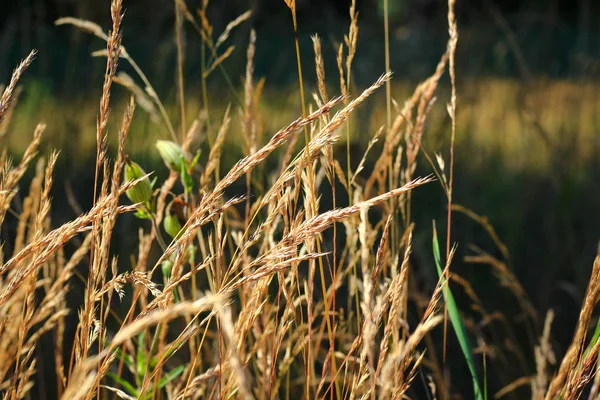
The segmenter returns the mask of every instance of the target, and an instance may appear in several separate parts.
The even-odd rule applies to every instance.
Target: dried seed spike
[[[16,86],[23,73],[27,68],[33,61],[37,52],[34,48],[29,54],[14,70],[9,84],[4,91],[0,99],[0,122],[2,122],[5,114],[9,107],[11,102],[13,93],[16,88]]]
[[[249,19],[252,15],[252,11],[249,10],[238,16],[236,19],[229,22],[222,34],[218,38],[215,43],[214,48],[215,53],[220,45],[226,41],[230,34],[232,30],[243,22]]]

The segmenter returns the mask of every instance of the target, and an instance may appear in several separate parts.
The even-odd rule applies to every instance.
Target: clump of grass
[[[402,398],[418,395],[447,398],[455,389],[447,374],[446,347],[454,346],[454,336],[444,333],[444,349],[437,353],[434,339],[449,316],[474,386],[464,397],[487,398],[487,353],[481,363],[467,336],[479,333],[460,312],[448,284],[458,281],[477,305],[477,296],[470,283],[449,270],[456,248],[451,239],[452,210],[462,211],[482,225],[500,249],[505,262],[481,252],[467,260],[491,265],[522,306],[540,343],[535,350],[537,373],[509,383],[496,397],[507,394],[523,383],[531,383],[533,398],[577,398],[594,376],[600,346],[597,333],[586,341],[593,310],[599,299],[599,256],[596,261],[573,342],[551,380],[548,372],[555,359],[550,343],[551,311],[539,337],[535,310],[508,266],[508,250],[485,219],[452,201],[457,99],[454,60],[458,37],[453,0],[448,2],[449,42],[432,76],[417,87],[403,106],[391,111],[391,72],[385,72],[370,86],[355,96],[350,73],[358,39],[358,14],[352,1],[350,32],[338,48],[339,96],[329,98],[320,39],[313,37],[318,87],[311,104],[304,95],[299,47],[295,40],[303,114],[270,136],[262,130],[260,102],[264,80],[255,85],[253,59],[260,38],[251,30],[243,97],[236,94],[245,155],[224,174],[220,169],[227,136],[236,119],[229,105],[219,126],[212,126],[206,92],[201,115],[188,125],[186,121],[182,33],[184,19],[193,25],[211,54],[202,64],[203,92],[208,78],[234,50],[219,52],[232,30],[249,18],[249,12],[233,20],[215,42],[204,0],[197,20],[182,1],[177,1],[178,94],[181,135],[177,136],[163,105],[147,78],[123,48],[121,29],[123,12],[121,0],[111,1],[112,28],[108,34],[92,22],[69,18],[58,20],[91,32],[106,42],[106,69],[97,119],[94,200],[91,210],[53,229],[49,211],[55,205],[50,196],[58,152],[40,160],[19,214],[11,253],[2,248],[0,292],[0,389],[7,398],[31,398],[43,379],[55,379],[56,398],[92,399],[108,396],[149,399],[233,398],[334,398]],[[432,241],[438,278],[432,288],[417,289],[414,284],[413,237],[415,231],[413,191],[435,179],[416,175],[421,153],[428,160],[447,199],[446,261],[444,268],[436,232]],[[152,177],[128,155],[127,141],[137,104],[157,120],[160,112],[169,141],[161,140],[156,146],[169,171],[169,177]],[[375,130],[358,163],[347,149],[345,171],[335,148],[344,130],[349,144],[352,113],[385,85],[387,124]],[[423,149],[423,139],[440,79],[449,67],[453,91],[447,108],[452,122],[448,169],[440,152],[433,158]],[[4,221],[19,190],[17,186],[35,157],[45,125],[39,124],[21,161],[14,167],[5,151],[0,156],[0,223]],[[120,214],[135,212],[139,242],[127,271],[120,270],[112,241]],[[133,92],[119,125],[114,161],[107,152],[112,83],[120,83]],[[33,58],[33,52],[17,69],[0,99],[0,123],[12,115],[17,82]],[[119,58],[129,61],[145,86],[144,90],[130,77],[118,73]],[[282,151],[277,172],[261,173],[261,165],[277,151]],[[83,287],[81,302],[70,308],[66,298],[75,282]],[[209,137],[210,149],[206,162],[200,166],[199,137]],[[53,362],[37,357],[37,348],[50,341]],[[320,201],[324,193],[332,193],[334,209],[324,209]],[[380,151],[373,169],[364,168],[367,155]],[[297,36],[295,1],[289,0],[294,32]],[[67,257],[65,245],[78,240],[78,248]],[[306,132],[304,146],[295,146],[299,130]],[[421,378],[431,383],[422,389],[414,383]],[[69,324],[75,325],[74,333],[66,333]]]

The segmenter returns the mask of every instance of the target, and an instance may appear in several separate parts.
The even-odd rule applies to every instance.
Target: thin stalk
[[[297,63],[301,100],[302,114],[305,119],[307,115],[301,61],[298,32],[297,24],[295,0],[293,0],[291,10],[293,22]],[[315,191],[314,173],[312,163],[308,162],[308,175],[311,196],[310,200],[315,211],[318,212],[317,208],[316,199],[314,195]],[[334,342],[333,331],[327,298],[325,298],[325,317],[327,324],[329,340]],[[319,271],[321,282],[323,295],[327,297],[327,289],[326,285],[324,267],[322,258],[319,258]],[[313,363],[312,358],[312,343],[311,310],[309,310],[309,332],[308,355],[309,363]],[[309,149],[310,137],[308,127],[304,125],[306,151],[307,161],[310,153]],[[307,378],[307,397],[310,398],[310,380],[314,371],[314,367],[308,371]],[[322,253],[321,240],[317,235],[315,239],[318,253]],[[332,355],[332,367],[335,371],[336,366],[334,357]],[[313,263],[316,261],[312,260],[309,262]]]
[[[296,58],[300,92],[302,113],[303,117],[306,118],[307,114],[306,110],[304,89],[299,42],[296,12],[296,4],[295,0],[292,0],[288,5],[291,11],[293,23]],[[310,391],[312,376],[314,373],[314,366],[312,350],[312,312],[310,303],[311,299],[308,300],[308,334],[307,357],[306,391],[306,398],[311,398]],[[307,160],[309,160],[309,151],[310,137],[308,127],[304,125],[306,152]],[[313,173],[312,168],[312,163],[308,162],[308,169],[309,185],[311,185]],[[314,264],[314,259],[309,262]]]
[[[334,284],[332,287],[332,293],[331,322],[332,328],[336,326],[335,316],[336,306],[336,289],[335,282],[337,282],[337,224],[333,222],[333,238],[332,265],[333,269],[332,274],[332,281]],[[335,385],[337,398],[339,399],[341,394],[340,385],[336,378],[337,374],[337,369],[335,351],[335,334],[330,338],[331,360],[332,367],[331,370],[331,378]],[[333,210],[337,208],[336,193],[336,176],[333,153],[334,149],[332,144],[330,153],[328,158],[331,176]],[[326,295],[325,301],[326,309],[328,309],[329,302]],[[330,399],[333,400],[333,389],[330,393]]]
[[[200,352],[208,331],[208,326],[212,317],[209,317],[209,321],[207,324],[207,326],[202,335],[200,343],[193,359],[192,360],[192,364],[188,378],[187,378],[183,393],[183,398],[187,398],[186,395],[189,387],[191,383],[194,376],[194,373],[196,366],[197,361],[200,360],[200,364],[202,364],[201,361]],[[202,365],[199,366],[202,367]]]
[[[157,105],[166,124],[170,134],[173,141],[178,142],[176,134],[163,104],[160,100],[157,94],[146,76],[138,65],[129,55],[124,46],[121,49],[121,54],[125,60],[126,59],[142,80],[146,88],[147,92]]]
[[[385,57],[385,67],[386,71],[391,71],[390,62],[389,35],[389,0],[384,0],[384,35]],[[385,84],[386,94],[386,124],[389,135],[392,125],[391,100],[391,83],[389,79]],[[390,250],[392,254],[395,254],[396,244],[398,234],[397,231],[398,226],[395,222],[395,217],[392,221],[391,231]],[[392,190],[392,179],[393,163],[390,163],[389,172],[389,181],[390,185],[389,190]],[[395,210],[394,204],[396,199],[392,198],[390,201],[390,209]],[[394,211],[394,217],[396,214]]]
[[[167,248],[167,246],[163,238],[159,228],[156,222],[155,218],[152,218],[152,225],[156,233],[156,238],[162,251],[165,252]]]
[[[201,43],[200,55],[201,59],[201,64],[200,68],[202,101],[203,107],[206,112],[207,124],[207,134],[209,145],[212,148],[212,140],[209,107],[207,86],[207,82],[205,74],[206,64],[206,48],[207,42],[202,34],[200,35]],[[215,171],[215,176],[218,176],[219,164],[218,162]],[[201,29],[198,26],[197,29]]]
[[[451,135],[450,154],[449,177],[447,188],[447,224],[446,247],[446,257],[448,260],[451,250],[451,233],[452,211],[454,167],[454,152],[456,128],[456,91],[455,68],[455,51],[458,38],[458,34],[454,12],[454,8],[455,0],[448,0],[448,22],[450,39],[448,43],[449,51],[449,70],[451,81],[451,98],[448,106],[448,110],[451,120]],[[443,359],[445,364],[446,356],[446,347],[448,312],[447,303],[445,303],[444,312],[444,340]],[[449,268],[447,268],[445,280],[449,280]]]
[[[184,82],[183,73],[183,54],[182,31],[182,26],[181,15],[177,0],[174,0],[175,12],[175,25],[177,48],[178,82],[179,101],[180,109],[180,116],[181,142],[185,141],[186,130],[185,107]]]
[[[132,300],[131,305],[125,318],[121,321],[121,325],[128,324],[133,320],[133,312],[136,304],[141,294],[141,289],[136,287]],[[123,345],[121,348],[121,357],[119,358],[119,362],[116,375],[121,376],[127,352],[127,346]],[[116,400],[117,396],[117,393],[114,393],[112,399]]]
[[[210,37],[198,24],[189,13],[185,13],[188,20],[201,37],[201,42],[210,49],[212,59],[218,58],[218,55],[214,46],[214,44]],[[240,98],[227,72],[222,64],[219,64],[218,67],[222,74],[225,81],[238,105],[243,106],[243,102]],[[202,73],[201,78],[205,81],[204,73],[206,62],[205,54],[202,63]],[[185,4],[180,0],[176,0],[180,5],[186,12]],[[201,10],[204,14],[206,9],[206,3],[203,2]],[[201,57],[202,55],[202,51],[206,51],[201,49]]]
[[[384,0],[384,31],[385,61],[385,65],[386,71],[390,71],[390,57],[389,34],[389,11],[388,4],[389,0]],[[388,79],[385,84],[386,88],[386,120],[388,131],[391,127],[392,122],[391,109],[391,83]]]
[[[358,29],[357,24],[356,0],[352,0],[350,8],[350,14],[351,20],[349,32],[345,39],[348,50],[346,61],[346,79],[345,81],[346,87],[341,89],[345,94],[349,94],[350,92],[352,77],[352,72],[351,68],[356,49],[356,41]],[[346,141],[348,190],[349,200],[349,205],[353,205],[352,175],[353,176],[351,168],[351,155],[350,142],[351,138],[350,125],[349,119],[346,123]],[[357,332],[360,333],[361,329],[361,316],[359,296],[358,291],[356,291],[355,296],[357,319]],[[358,276],[356,264],[353,264],[353,276],[356,281],[358,281]],[[342,73],[342,68],[340,68],[340,73]]]
[[[148,359],[144,371],[144,375],[142,381],[143,382],[142,386],[142,390],[139,395],[143,394],[143,390],[149,385],[149,379],[151,374],[150,371],[150,364],[152,360],[153,356],[157,349],[161,330],[162,330],[162,323],[158,323],[152,339],[151,345],[148,354]]]

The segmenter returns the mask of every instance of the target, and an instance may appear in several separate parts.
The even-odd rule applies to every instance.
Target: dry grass
[[[264,81],[255,82],[253,62],[257,37],[253,30],[250,35],[243,94],[237,111],[228,106],[218,128],[203,95],[202,113],[190,112],[185,101],[183,23],[191,23],[210,53],[202,67],[202,84],[221,64],[234,49],[222,50],[232,30],[249,18],[249,12],[232,21],[215,41],[204,2],[196,18],[182,0],[175,0],[177,19],[179,144],[171,142],[170,176],[151,190],[149,174],[142,173],[133,180],[122,179],[123,169],[136,154],[128,143],[136,104],[165,126],[164,134],[178,139],[162,101],[121,44],[122,3],[111,1],[112,28],[108,34],[92,22],[66,18],[57,21],[91,32],[106,42],[106,68],[95,128],[96,158],[93,208],[71,221],[53,228],[49,210],[56,206],[50,196],[58,153],[39,159],[17,220],[16,236],[10,238],[10,253],[2,253],[0,271],[0,390],[6,399],[34,398],[43,390],[42,379],[55,379],[48,397],[71,399],[303,398],[396,399],[415,396],[447,398],[456,390],[448,373],[446,347],[454,346],[443,298],[450,309],[448,282],[459,283],[483,318],[482,327],[497,317],[484,309],[471,283],[450,271],[455,249],[450,233],[454,210],[465,214],[483,226],[499,249],[502,260],[477,248],[467,262],[489,265],[523,309],[531,339],[539,343],[532,352],[538,370],[515,378],[499,373],[505,388],[495,394],[498,399],[529,383],[533,399],[578,398],[590,382],[597,393],[596,364],[600,347],[597,335],[587,340],[593,311],[600,298],[600,255],[596,260],[573,341],[557,369],[551,343],[552,311],[541,328],[536,310],[510,268],[508,250],[486,219],[453,203],[455,143],[460,142],[460,125],[484,117],[458,108],[454,58],[458,37],[453,0],[448,1],[449,44],[431,77],[416,87],[402,106],[391,108],[391,72],[386,72],[366,90],[357,92],[352,80],[352,63],[356,50],[359,16],[352,1],[350,31],[338,47],[339,97],[328,97],[321,41],[313,37],[318,87],[311,104],[304,94],[300,50],[296,40],[302,114],[264,140],[265,122],[279,119],[259,107]],[[448,206],[445,266],[433,288],[417,288],[413,277],[413,191],[424,185],[442,185]],[[335,145],[344,137],[349,145],[354,111],[386,84],[386,119],[373,130],[359,162],[351,162],[349,146],[344,156]],[[0,158],[0,223],[12,212],[21,179],[35,158],[46,125],[39,123],[20,162],[14,166],[5,150]],[[131,257],[130,270],[120,271],[111,244],[119,215],[134,212],[139,216],[139,249]],[[425,132],[438,107],[451,116],[449,160],[424,153]],[[16,69],[0,100],[0,127],[5,128],[15,114],[17,82],[33,59],[34,51]],[[475,357],[478,363],[490,362],[508,368],[503,355],[517,335],[506,322],[495,343],[479,343],[485,358]],[[133,93],[117,126],[116,138],[109,136],[112,83],[121,84]],[[243,140],[244,157],[223,174],[220,170],[228,140]],[[447,110],[435,104],[438,83],[448,69],[452,85]],[[193,165],[192,156],[206,136],[211,150],[203,169]],[[281,152],[278,171],[256,180],[259,168],[277,151]],[[415,176],[422,153],[438,178]],[[67,297],[74,285],[84,288],[75,309],[69,309]],[[123,58],[136,68],[137,78],[116,73]],[[131,189],[149,195],[130,206]],[[322,197],[331,193],[334,209],[326,210],[321,204]],[[40,347],[49,344],[52,360],[39,358]],[[286,0],[297,32],[295,0]],[[466,318],[464,324],[481,340],[480,329]],[[114,160],[109,159],[108,145],[112,140],[117,150]],[[377,158],[373,169],[365,168],[367,155]],[[305,132],[305,144],[295,147],[301,129]],[[67,243],[79,243],[72,255],[65,251]],[[443,350],[435,344],[443,329]],[[233,187],[244,187],[243,192],[231,197]],[[200,115],[188,125],[186,115]],[[417,379],[429,384],[416,387]],[[145,89],[134,82],[141,78]],[[235,125],[239,135],[229,133]]]

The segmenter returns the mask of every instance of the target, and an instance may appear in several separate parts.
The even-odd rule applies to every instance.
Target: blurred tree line
[[[600,71],[600,28],[595,22],[600,20],[600,2],[593,0],[458,0],[457,9],[461,37],[457,57],[463,75],[538,76],[596,78]],[[53,91],[66,94],[86,87],[81,82],[90,82],[90,77],[103,73],[103,61],[90,59],[90,52],[104,47],[100,41],[71,27],[56,27],[53,22],[59,17],[72,16],[96,22],[108,30],[110,0],[18,0],[2,2],[0,17],[0,75],[4,81],[16,63],[32,48],[39,49],[38,59],[30,72],[47,81]],[[236,32],[229,40],[237,49],[225,66],[235,76],[243,73],[245,49],[250,26],[258,33],[257,74],[268,76],[271,83],[285,84],[296,79],[293,66],[294,50],[290,15],[282,0],[211,0],[207,14],[216,34],[220,33],[229,21],[249,8],[253,10],[252,20]],[[395,72],[409,79],[419,80],[428,75],[444,47],[446,38],[446,2],[442,0],[390,0],[392,67]],[[159,77],[167,87],[171,85],[175,55],[174,36],[175,9],[173,0],[125,0],[124,43],[151,77]],[[297,0],[301,44],[307,53],[312,55],[310,35],[318,32],[324,39],[326,60],[335,71],[335,46],[347,31],[349,0]],[[358,0],[360,31],[356,63],[357,79],[368,82],[381,73],[383,64],[383,0]],[[199,35],[186,23],[186,71],[192,80],[199,75]],[[187,7],[194,12],[203,0],[186,0]],[[312,62],[311,57],[305,57],[307,63]]]

